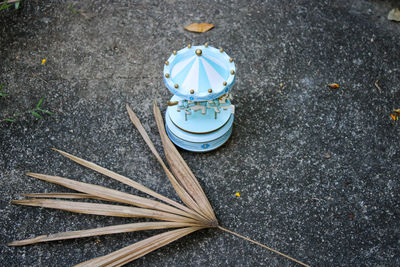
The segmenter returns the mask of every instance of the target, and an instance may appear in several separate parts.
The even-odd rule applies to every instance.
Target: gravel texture
[[[67,266],[106,254],[152,235],[158,231],[115,235],[47,243],[22,247],[7,247],[7,242],[43,234],[105,226],[134,221],[129,219],[84,215],[47,209],[11,205],[10,200],[20,198],[19,193],[38,192],[69,192],[63,188],[27,177],[23,173],[30,171],[62,176],[136,193],[129,188],[71,162],[50,150],[55,147],[85,158],[129,177],[171,198],[177,198],[161,168],[129,120],[125,108],[126,102],[132,106],[161,152],[161,144],[152,114],[151,103],[155,98],[164,110],[171,95],[162,82],[163,63],[173,50],[179,50],[189,43],[200,44],[207,42],[216,47],[222,47],[236,62],[237,82],[233,89],[236,110],[233,136],[224,146],[213,152],[200,154],[181,151],[209,197],[221,225],[288,254],[313,266],[400,266],[399,199],[400,150],[398,141],[400,122],[390,118],[393,108],[400,108],[400,23],[387,20],[387,12],[400,5],[398,1],[251,1],[94,1],[24,1],[20,10],[0,11],[0,83],[9,96],[0,98],[0,120],[21,112],[16,123],[0,122],[0,252],[3,266]],[[131,264],[142,266],[296,266],[292,262],[257,246],[217,230],[205,230],[193,234],[145,256]],[[194,22],[215,23],[215,28],[203,34],[188,33],[183,27]],[[27,112],[35,106],[41,97],[46,97],[41,107],[55,113],[38,119]],[[334,81],[340,85],[336,90],[326,86]],[[381,90],[375,86],[376,79]]]

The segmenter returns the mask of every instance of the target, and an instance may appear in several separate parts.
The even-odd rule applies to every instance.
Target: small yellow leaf
[[[339,84],[335,83],[330,83],[332,84],[328,84],[329,87],[334,89],[339,88]]]
[[[235,195],[238,197],[240,197],[240,193],[238,192],[237,191]]]
[[[390,115],[393,120],[396,120],[397,117],[393,114],[390,114]]]
[[[42,63],[42,65],[46,63],[46,59],[42,59],[41,65]]]
[[[214,27],[214,25],[213,24],[203,23],[193,23],[185,27],[186,30],[192,32],[198,32],[200,33],[208,31]]]

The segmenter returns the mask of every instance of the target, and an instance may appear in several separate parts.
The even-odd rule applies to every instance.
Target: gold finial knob
[[[166,73],[165,76],[167,78],[171,77],[170,76],[169,73]]]
[[[169,65],[169,62],[167,61],[165,61],[165,65]]]
[[[233,62],[233,58],[231,58],[230,57],[229,62]]]
[[[212,93],[212,89],[208,89],[208,93]]]
[[[223,48],[220,48],[220,52],[222,53],[224,51]]]
[[[231,75],[234,75],[235,73],[234,69],[233,71],[232,69],[230,72]]]
[[[207,42],[203,45],[207,48],[209,44]]]
[[[175,49],[173,52],[173,55],[176,55],[177,53],[177,51]]]
[[[192,45],[190,44],[189,43],[187,47],[190,48],[191,48]]]
[[[177,88],[180,86],[177,84],[175,84],[174,87]]]
[[[224,80],[223,85],[226,86],[227,84],[226,80],[225,82]]]
[[[202,54],[202,50],[200,49],[196,49],[195,53],[196,53],[197,56],[201,56]]]
[[[190,91],[190,94],[194,94],[194,90],[192,88]]]
[[[174,101],[170,102],[172,101],[167,101],[167,105],[169,106],[173,106],[178,104],[179,102],[178,101]]]

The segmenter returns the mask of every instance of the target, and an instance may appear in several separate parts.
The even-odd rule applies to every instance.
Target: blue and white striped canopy
[[[204,101],[218,98],[229,91],[235,82],[235,65],[232,59],[221,49],[220,50],[210,46],[189,46],[179,51],[173,53],[165,64],[164,69],[164,81],[169,90],[174,94],[184,99],[196,101]]]

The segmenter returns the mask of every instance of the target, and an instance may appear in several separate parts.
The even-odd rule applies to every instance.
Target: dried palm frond
[[[43,242],[138,231],[149,230],[178,228],[151,237],[128,246],[107,255],[95,258],[82,263],[76,266],[120,266],[132,261],[195,231],[206,228],[217,228],[251,242],[305,266],[306,264],[276,250],[220,226],[216,218],[212,207],[198,181],[188,166],[166,134],[161,113],[158,107],[154,102],[154,114],[164,150],[165,155],[172,172],[167,167],[135,114],[128,105],[126,107],[131,120],[162,167],[179,197],[185,205],[176,202],[128,178],[90,162],[57,149],[53,149],[66,157],[84,166],[134,188],[151,196],[156,199],[150,199],[126,193],[101,186],[81,182],[62,177],[33,173],[27,173],[28,176],[69,188],[79,193],[34,193],[21,195],[32,199],[12,200],[13,204],[59,209],[77,213],[124,217],[138,217],[155,219],[160,221],[132,223],[84,230],[73,231],[39,236],[34,238],[10,242],[8,246],[21,246]],[[75,201],[80,199],[92,199],[116,203],[110,204],[83,202]]]

